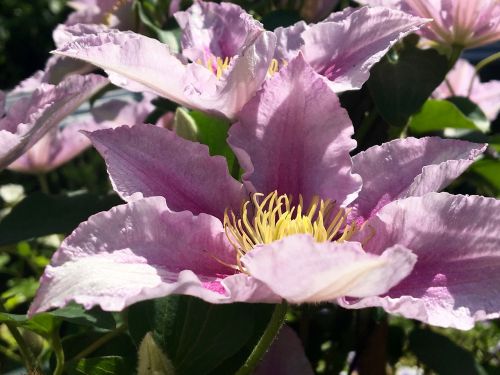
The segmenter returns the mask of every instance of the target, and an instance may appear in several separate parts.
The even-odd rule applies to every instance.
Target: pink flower
[[[29,149],[48,132],[69,115],[84,102],[107,84],[109,80],[97,75],[91,75],[83,76],[75,75],[67,78],[57,85],[45,83],[39,83],[34,91],[16,101],[8,108],[4,117],[0,119],[0,169],[6,167]],[[29,89],[33,81],[29,80],[22,83],[14,92],[22,93]]]
[[[333,13],[321,23],[309,25],[301,21],[289,27],[276,29],[277,43],[274,59],[280,64],[285,64],[300,52],[304,55],[305,61],[309,63],[316,72],[328,78],[328,82],[331,89],[337,92],[361,88],[368,78],[371,67],[382,58],[385,54],[398,40],[411,33],[416,31],[427,22],[424,18],[415,17],[403,12],[380,7],[364,7],[359,9],[348,8],[341,12]]]
[[[156,40],[134,33],[102,28],[92,31],[79,29],[75,32],[72,41],[56,51],[56,54],[80,59],[101,67],[107,72],[112,83],[132,91],[148,91],[186,106],[233,119],[236,114],[260,87],[267,74],[271,61],[275,43],[275,36],[270,32],[265,32],[261,25],[237,5],[226,3],[221,4],[197,2],[188,11],[175,14],[183,30],[182,42],[183,56],[179,56],[169,50],[168,46]]]
[[[299,56],[264,84],[264,88],[241,110],[240,121],[229,129],[229,142],[245,172],[241,183],[229,176],[225,158],[209,156],[207,147],[178,137],[166,129],[143,125],[96,131],[89,135],[94,145],[105,158],[113,187],[127,203],[96,215],[80,225],[63,243],[42,276],[40,288],[30,310],[30,314],[65,305],[72,299],[88,308],[98,304],[105,310],[120,310],[137,301],[173,294],[193,295],[213,303],[240,301],[276,303],[284,299],[293,303],[335,301],[352,308],[379,305],[389,311],[437,325],[470,328],[475,320],[496,317],[500,309],[495,285],[499,282],[499,201],[477,196],[453,196],[446,193],[435,193],[464,171],[486,146],[461,141],[432,138],[398,140],[372,148],[351,158],[348,153],[355,147],[351,122],[324,78],[318,75]],[[353,207],[347,224],[348,206]]]
[[[461,59],[457,61],[454,67],[448,74],[445,81],[434,91],[433,96],[442,99],[454,96],[460,96],[467,97],[479,106],[491,121],[495,120],[500,110],[500,81],[493,80],[488,82],[482,83],[476,73],[474,66],[465,60]]]
[[[150,91],[185,106],[233,119],[261,86],[264,80],[279,70],[301,51],[315,70],[329,78],[332,89],[339,91],[359,88],[369,78],[369,70],[397,40],[419,28],[426,20],[401,12],[382,8],[354,10],[332,14],[326,21],[316,25],[309,26],[302,22],[288,28],[278,28],[274,33],[263,30],[261,25],[237,5],[226,3],[220,4],[198,1],[185,12],[177,12],[175,16],[182,30],[182,57],[175,56],[164,44],[141,35],[113,30],[78,31],[66,30],[74,35],[67,44],[54,52],[59,55],[77,58],[91,63],[104,69],[114,84],[133,91]]]
[[[358,2],[365,4],[390,6],[394,8],[403,10],[420,17],[429,18],[434,20],[421,30],[422,35],[429,39],[438,43],[450,46],[457,46],[463,48],[473,48],[500,40],[500,3],[496,0],[363,0]]]
[[[128,124],[142,123],[154,108],[147,97],[144,101],[139,102],[116,99],[107,100],[103,99],[98,101],[96,107],[82,109],[85,113],[68,117],[62,124],[53,128],[22,156],[9,165],[8,169],[26,173],[34,173],[49,172],[72,159],[89,147],[91,143],[87,137],[80,132],[83,130],[90,131],[99,129],[110,128]]]

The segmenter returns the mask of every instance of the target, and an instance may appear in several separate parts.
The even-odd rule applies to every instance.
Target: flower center
[[[220,79],[223,73],[228,67],[231,60],[228,56],[224,60],[220,57],[215,57],[209,53],[205,60],[205,64],[199,57],[195,62],[206,67],[212,73],[216,75],[217,79]]]
[[[355,223],[347,225],[346,221],[348,213],[344,208],[337,209],[334,202],[327,200],[323,200],[316,196],[312,198],[310,205],[305,210],[302,196],[299,196],[299,204],[293,205],[292,198],[286,195],[278,195],[276,190],[265,197],[260,193],[253,194],[251,200],[246,201],[242,206],[241,213],[238,218],[231,210],[226,210],[224,217],[224,227],[227,237],[237,252],[238,269],[243,270],[240,262],[240,258],[259,244],[267,244],[293,234],[309,234],[318,242],[334,241],[339,242],[349,240],[358,228]]]
[[[212,73],[216,75],[217,79],[221,79],[223,72],[227,70],[232,58],[226,57],[223,59],[220,57],[216,57],[211,54],[206,54],[204,61],[199,57],[196,61],[197,64],[204,66]],[[277,72],[279,71],[280,67],[278,60],[273,58],[268,68],[268,72],[269,76],[273,76]],[[289,63],[283,59],[281,66],[285,66]]]

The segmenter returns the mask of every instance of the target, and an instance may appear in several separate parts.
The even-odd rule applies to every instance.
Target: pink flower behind
[[[419,17],[415,17],[403,12],[380,7],[370,8],[364,7],[360,9],[347,8],[340,12],[333,13],[321,23],[309,25],[301,21],[289,27],[276,29],[277,43],[275,58],[279,63],[284,63],[296,56],[299,51],[303,53],[305,59],[313,68],[317,72],[327,78],[331,89],[337,92],[361,88],[368,78],[371,67],[382,58],[392,45],[405,36],[417,30],[428,21]]]
[[[494,80],[488,82],[482,83],[476,73],[474,66],[465,60],[461,59],[457,61],[454,67],[448,74],[445,81],[433,92],[433,97],[443,99],[454,96],[460,96],[467,97],[481,108],[491,122],[495,120],[500,110],[500,81]]]
[[[75,75],[67,78],[57,85],[53,85],[46,83],[40,83],[37,89],[30,94],[19,99],[8,108],[4,117],[0,119],[0,169],[5,168],[30,148],[61,121],[108,83],[106,78],[96,75],[83,76]],[[18,88],[18,92],[24,92],[29,85]]]
[[[228,3],[221,4],[197,2],[187,11],[176,15],[183,30],[182,43],[184,57],[179,56],[169,50],[168,46],[156,40],[138,34],[109,29],[96,29],[83,34],[79,25],[65,29],[71,33],[73,29],[78,29],[72,41],[55,51],[56,54],[80,59],[102,68],[108,73],[110,81],[119,86],[132,91],[147,91],[174,101],[182,105],[229,118],[234,118],[243,105],[251,98],[260,87],[267,74],[274,50],[275,38],[273,34],[264,30],[260,24],[236,5]]]
[[[148,99],[140,102],[113,99],[104,102],[100,99],[95,107],[86,109],[87,112],[82,115],[67,118],[64,124],[55,127],[19,158],[9,165],[8,169],[26,173],[32,173],[36,174],[48,172],[71,160],[90,146],[90,140],[80,132],[84,130],[89,131],[126,125],[132,125],[136,123],[142,123],[154,108]]]
[[[362,4],[390,6],[421,17],[433,19],[434,20],[421,30],[422,35],[431,40],[444,45],[465,48],[473,48],[500,40],[500,3],[496,0],[361,0]]]
[[[30,309],[30,314],[65,305],[72,299],[88,308],[98,304],[105,310],[120,310],[137,301],[173,294],[193,295],[213,303],[228,303],[236,301],[277,303],[283,299],[296,303],[338,300],[348,307],[380,305],[388,310],[438,325],[469,329],[476,320],[498,316],[500,307],[493,283],[499,283],[499,202],[493,199],[457,196],[432,192],[441,189],[467,168],[486,146],[473,143],[435,138],[399,140],[366,151],[351,160],[349,153],[355,146],[352,124],[325,79],[314,72],[300,55],[264,84],[263,88],[243,109],[239,121],[229,130],[229,142],[245,172],[241,183],[230,176],[224,158],[209,156],[207,147],[180,138],[166,129],[143,125],[97,131],[88,135],[106,161],[113,186],[127,203],[96,215],[80,225],[63,243],[46,269],[37,295]],[[434,289],[447,296],[446,304],[435,298]],[[474,277],[464,274],[463,269],[474,271]],[[479,224],[470,223],[477,215]]]

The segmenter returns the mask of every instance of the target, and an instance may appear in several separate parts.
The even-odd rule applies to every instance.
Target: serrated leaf
[[[4,245],[14,243],[36,237],[59,233],[67,233],[76,228],[78,224],[85,220],[92,214],[109,209],[114,206],[122,202],[117,195],[99,196],[95,194],[87,193],[80,193],[69,195],[63,195],[53,196],[37,192],[28,196],[13,208],[11,212],[0,221],[0,245]]]

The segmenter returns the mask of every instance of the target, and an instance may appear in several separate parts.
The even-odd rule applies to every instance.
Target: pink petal
[[[197,1],[187,10],[182,12],[178,12],[174,15],[182,30],[182,37],[181,39],[183,54],[193,62],[200,58],[204,63],[210,55],[214,58],[219,57],[223,59],[226,57],[232,57],[238,54],[245,44],[257,37],[263,29],[262,25],[255,20],[238,5],[224,2],[219,4],[212,2]]]
[[[330,81],[330,87],[337,92],[360,88],[369,77],[369,71],[373,65],[381,59],[393,44],[405,36],[419,29],[427,20],[412,16],[400,11],[379,7],[372,8],[364,7],[356,11],[350,12],[344,20],[336,22],[323,22],[312,26],[303,32],[302,37],[304,44],[302,48],[305,60],[319,73],[326,76]]]
[[[288,61],[292,60],[297,54],[300,50],[304,43],[301,36],[304,31],[310,27],[304,21],[300,21],[289,27],[279,27],[274,30],[277,40],[276,48],[275,53],[275,57],[279,62]]]
[[[171,53],[166,45],[154,39],[130,32],[122,32],[112,29],[107,29],[94,34],[83,34],[53,53],[83,60],[102,68],[108,73],[110,81],[116,85],[132,91],[148,91],[187,106],[202,109],[203,105],[196,106],[194,102],[187,96],[186,89],[191,85],[194,92],[202,89],[214,92],[217,79],[209,70],[198,64],[184,65],[175,55]]]
[[[111,82],[130,91],[147,91],[169,99],[187,107],[197,109],[229,118],[234,118],[241,108],[254,94],[264,80],[273,55],[275,38],[271,32],[263,32],[237,56],[233,58],[232,62],[220,79],[206,67],[196,63],[187,64],[170,52],[167,46],[154,39],[129,32],[120,32],[112,29],[79,37],[53,53],[83,60],[100,67],[106,71]]]
[[[118,128],[95,131],[88,135],[94,145],[103,156],[106,161],[113,186],[123,199],[128,200],[151,196],[163,196],[167,201],[168,206],[175,211],[188,210],[196,214],[203,212],[222,218],[226,208],[238,209],[245,197],[242,185],[228,174],[226,159],[220,156],[209,156],[208,147],[179,137],[169,130],[149,125],[136,125],[132,127],[123,126]]]
[[[430,193],[421,197],[412,197],[394,202],[386,206],[374,217],[365,224],[365,233],[360,233],[359,237],[373,236],[364,247],[369,251],[379,253],[396,244],[409,248],[417,255],[418,260],[412,272],[403,282],[392,289],[383,297],[373,297],[343,303],[346,307],[359,308],[369,306],[382,306],[387,312],[400,314],[406,317],[420,320],[433,325],[463,329],[470,329],[477,320],[496,318],[500,316],[500,295],[498,287],[500,283],[500,200],[475,196],[455,196],[444,193]]]
[[[254,373],[254,375],[313,375],[314,373],[310,364],[306,356],[301,342],[294,330],[285,325],[281,329],[276,339],[271,346]]]
[[[28,98],[24,98],[10,108],[6,116],[0,120],[0,130],[3,134],[0,146],[0,169],[5,167],[15,160],[32,146],[51,129],[99,90],[109,82],[105,78],[96,75],[78,76],[69,77],[56,86],[48,84],[43,84]]]
[[[353,128],[346,111],[341,108],[337,97],[328,87],[323,78],[316,74],[300,55],[265,83],[264,87],[243,109],[239,117],[239,122],[231,127],[228,140],[246,173],[242,176],[249,191],[268,193],[276,189],[281,193],[291,194],[297,199],[300,193],[307,203],[314,194],[346,204],[354,199],[360,186],[359,177],[351,173],[351,161],[348,153],[355,147],[355,141],[351,138]]]
[[[152,197],[118,206],[107,212],[102,212],[91,217],[88,221],[81,224],[63,243],[42,276],[40,288],[29,310],[31,314],[66,305],[71,300],[84,305],[87,309],[97,305],[108,311],[118,311],[137,301],[174,294],[187,294],[199,297],[213,303],[232,302],[231,298],[222,288],[222,292],[212,285],[234,271],[219,261],[234,263],[234,251],[227,241],[222,224],[219,220],[209,215],[194,216],[188,212],[175,213],[168,209],[162,197]]]
[[[126,124],[142,123],[155,107],[147,99],[141,102],[118,100],[114,99],[108,101],[104,98],[100,98],[90,112],[74,114],[66,119],[58,128],[54,128],[18,159],[8,166],[8,169],[26,173],[45,173],[55,169],[77,156],[91,145],[90,140],[81,131],[89,131],[120,126]]]
[[[263,282],[275,293],[290,302],[295,303],[330,301],[343,296],[360,297],[378,295],[386,292],[392,287],[397,284],[410,273],[417,258],[407,249],[397,244],[384,252],[381,256],[365,253],[358,242],[335,243],[329,242],[318,243],[309,235],[292,235],[267,245],[263,245],[254,249],[241,258],[243,264],[251,276]]]
[[[468,168],[473,162],[485,149],[486,145],[454,140],[448,140],[435,137],[430,137],[419,139],[413,138],[399,139],[377,146],[372,147],[365,151],[353,156],[353,172],[360,174],[363,181],[363,187],[355,204],[357,215],[366,218],[378,211],[382,206],[396,199],[411,196],[418,196],[429,192],[441,190]]]

